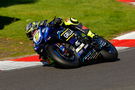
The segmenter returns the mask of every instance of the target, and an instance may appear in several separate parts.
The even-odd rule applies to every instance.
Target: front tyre
[[[47,48],[47,54],[49,57],[50,58],[54,60],[57,67],[58,66],[59,66],[63,68],[75,68],[80,66],[80,63],[78,58],[76,54],[73,50],[73,47],[68,44],[68,46],[66,43],[65,48],[64,52],[63,52],[59,49],[60,48],[54,45],[49,45]]]

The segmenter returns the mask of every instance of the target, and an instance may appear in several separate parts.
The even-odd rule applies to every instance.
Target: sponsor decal
[[[34,33],[33,37],[33,41],[37,44],[39,44],[40,43],[42,38],[41,39],[41,35],[40,30],[38,30]]]
[[[76,50],[77,54],[85,45],[83,42]]]

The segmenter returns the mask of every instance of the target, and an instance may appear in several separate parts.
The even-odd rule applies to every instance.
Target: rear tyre
[[[102,49],[101,54],[104,60],[110,61],[114,61],[118,60],[118,52],[114,46],[108,41],[102,38],[101,39],[107,43],[103,50]]]

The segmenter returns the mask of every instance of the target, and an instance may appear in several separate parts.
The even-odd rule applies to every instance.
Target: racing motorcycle
[[[41,55],[41,58],[44,59],[47,57],[50,59],[54,60],[56,66],[60,66],[66,68],[73,68],[77,67],[90,63],[94,61],[103,60],[107,60],[109,61],[116,60],[118,56],[118,53],[115,47],[108,41],[101,37],[97,35],[94,36],[96,36],[95,38],[91,38],[80,31],[76,31],[68,28],[63,28],[57,31],[51,32],[50,34],[51,28],[46,25],[45,27],[41,27],[37,28],[39,29],[38,35],[39,33],[40,38],[43,38],[46,44],[44,46],[44,51]],[[38,44],[40,41],[40,39],[35,42],[36,43]]]

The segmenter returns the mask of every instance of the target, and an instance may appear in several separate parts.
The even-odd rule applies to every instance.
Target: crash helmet
[[[79,23],[77,19],[75,18],[69,18],[65,20],[64,20],[63,24],[66,26],[71,25],[78,25]]]
[[[36,21],[31,23],[30,23],[26,25],[26,26],[25,32],[27,36],[31,41],[33,38],[33,34],[35,31],[36,30],[37,30],[39,24],[40,23]]]

